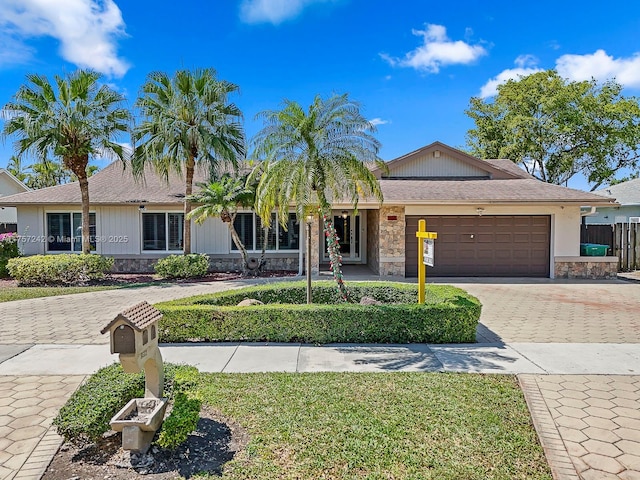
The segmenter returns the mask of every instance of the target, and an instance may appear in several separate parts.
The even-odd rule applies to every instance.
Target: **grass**
[[[541,479],[551,479],[551,474],[530,419],[523,396],[514,377],[504,375],[397,373],[331,373],[291,374],[202,374],[203,401],[240,423],[247,430],[250,440],[248,446],[224,467],[224,479],[313,479]]]
[[[0,303],[5,302],[44,297],[82,293],[109,290],[125,288],[133,288],[146,286],[156,284],[149,282],[147,283],[135,283],[123,285],[110,285],[55,287],[2,287],[0,290]]]

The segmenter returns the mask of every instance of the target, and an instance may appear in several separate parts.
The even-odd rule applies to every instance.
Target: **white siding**
[[[396,168],[392,168],[389,173],[389,178],[400,177],[411,177],[415,178],[426,177],[488,177],[487,172],[465,162],[448,156],[442,151],[439,157],[434,157],[432,151],[425,154],[416,158],[412,161],[400,165]]]
[[[141,228],[140,211],[138,206],[105,206],[97,208],[96,215],[96,234],[99,241],[97,245],[97,253],[108,255],[139,254],[141,250]]]
[[[44,254],[46,245],[46,234],[44,231],[44,225],[43,208],[34,206],[22,206],[18,208],[18,232],[21,237],[20,245],[21,251],[24,255]]]
[[[0,172],[0,196],[6,196],[24,192],[26,189],[18,184],[4,172]]]
[[[218,217],[210,218],[200,225],[196,225],[192,224],[192,243],[193,251],[198,253],[217,254],[226,254],[230,253],[231,240],[228,228]]]

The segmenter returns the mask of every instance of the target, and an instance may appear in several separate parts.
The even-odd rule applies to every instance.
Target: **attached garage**
[[[485,276],[508,277],[550,277],[550,255],[551,217],[544,215],[522,215],[510,216],[506,215],[488,216],[407,216],[405,231],[405,277],[417,277],[417,239],[415,235],[420,218],[427,221],[427,230],[437,232],[438,237],[435,243],[435,267],[427,267],[427,275],[442,276]]]

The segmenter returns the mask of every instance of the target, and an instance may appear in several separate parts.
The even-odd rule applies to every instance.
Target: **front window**
[[[183,239],[184,217],[184,213],[142,213],[143,246],[143,250],[148,251],[181,251],[183,248]]]
[[[272,251],[289,250],[299,250],[299,225],[296,219],[295,213],[290,213],[288,219],[286,231],[277,221],[276,214],[272,213],[271,225],[267,233],[267,246],[266,250]],[[240,213],[235,216],[234,226],[240,238],[247,250],[252,251],[261,251],[264,239],[264,231],[260,217],[253,213]],[[231,249],[237,251],[236,245],[232,242]]]
[[[66,212],[64,213],[47,213],[47,250],[51,252],[82,252],[82,214],[77,212]],[[89,229],[91,251],[96,251],[96,217],[94,212],[89,214],[90,231]]]

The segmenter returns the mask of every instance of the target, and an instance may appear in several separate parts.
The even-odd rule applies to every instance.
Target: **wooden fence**
[[[619,223],[615,225],[614,236],[614,253],[619,257],[619,266],[618,270],[622,272],[628,271],[632,271],[640,269],[640,224],[636,223]]]
[[[614,225],[582,225],[581,230],[581,243],[591,243],[605,245],[609,247],[607,253],[610,256],[617,256],[619,260],[618,267],[618,271],[622,272],[629,271],[640,270],[640,224],[636,223],[618,223]]]

